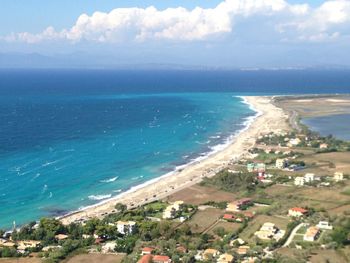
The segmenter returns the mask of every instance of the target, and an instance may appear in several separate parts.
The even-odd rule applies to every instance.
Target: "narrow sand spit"
[[[271,97],[254,96],[244,97],[244,98],[250,106],[260,113],[247,129],[243,131],[224,149],[209,156],[205,159],[188,165],[182,169],[169,176],[160,178],[153,181],[154,182],[131,192],[125,193],[104,202],[67,215],[59,218],[64,224],[68,224],[72,222],[84,220],[94,217],[102,217],[114,210],[114,206],[118,202],[126,204],[130,208],[135,207],[163,198],[180,190],[195,184],[201,181],[203,177],[210,177],[216,174],[216,172],[226,167],[230,162],[235,161],[247,154],[248,150],[255,145],[256,140],[259,136],[270,132],[287,131],[289,128],[287,122],[288,116],[282,110],[274,105]]]

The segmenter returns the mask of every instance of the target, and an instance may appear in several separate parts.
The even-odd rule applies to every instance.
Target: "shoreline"
[[[256,112],[256,114],[247,118],[244,123],[245,127],[228,137],[225,143],[213,147],[213,151],[204,156],[200,156],[188,163],[180,166],[175,170],[136,186],[132,187],[127,191],[93,205],[85,207],[62,216],[58,217],[64,224],[68,224],[72,222],[83,221],[95,217],[100,218],[114,211],[115,204],[119,202],[127,205],[129,209],[164,198],[174,193],[190,186],[198,183],[205,177],[209,177],[213,176],[220,170],[226,167],[232,162],[237,160],[247,154],[249,149],[254,146],[255,142],[259,135],[274,131],[285,131],[289,129],[287,122],[287,114],[273,103],[275,97],[261,96],[239,96],[242,100],[242,102],[248,105],[250,109]]]

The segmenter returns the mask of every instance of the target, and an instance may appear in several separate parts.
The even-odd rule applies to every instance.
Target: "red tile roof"
[[[308,212],[308,210],[298,207],[294,207],[289,210],[292,210],[298,212],[303,213],[303,214]]]
[[[156,262],[169,262],[170,258],[168,256],[156,255],[153,257],[153,261]]]
[[[223,219],[233,219],[236,217],[234,215],[228,214],[224,214]]]
[[[151,263],[152,261],[152,255],[145,255],[143,256],[142,256],[138,262],[139,263]]]

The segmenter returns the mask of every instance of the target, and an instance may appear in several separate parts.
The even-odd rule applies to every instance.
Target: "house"
[[[328,144],[324,143],[321,143],[319,147],[321,149],[327,149],[328,148]]]
[[[338,182],[344,180],[343,175],[343,173],[339,172],[335,172],[334,175],[334,179],[333,177],[334,181]]]
[[[320,229],[331,230],[333,229],[333,225],[332,227],[328,221],[319,221],[319,223],[315,226]]]
[[[0,247],[14,247],[15,245],[15,243],[6,239],[0,238]]]
[[[163,219],[171,219],[175,218],[178,211],[180,211],[184,203],[183,201],[175,201],[175,202],[167,207],[163,213]]]
[[[64,240],[68,238],[68,235],[62,234],[57,234],[56,236],[55,234],[55,239],[60,240]]]
[[[308,210],[298,207],[293,207],[288,210],[288,215],[294,217],[301,217],[305,215],[307,215],[308,211]]]
[[[314,181],[315,179],[315,174],[311,173],[306,173],[304,176],[305,183],[310,183]]]
[[[294,185],[299,186],[303,186],[305,182],[305,181],[304,177],[302,177],[298,176],[300,177],[295,177],[294,181]]]
[[[245,244],[245,241],[240,238],[235,239],[230,241],[230,246],[234,246],[237,242],[240,246],[241,245]]]
[[[203,254],[203,258],[204,260],[208,260],[219,255],[221,253],[217,250],[212,248],[207,248],[209,249],[204,250]]]
[[[254,235],[258,237],[260,239],[267,240],[271,240],[272,238],[278,241],[281,237],[282,238],[285,233],[285,231],[284,230],[280,230],[276,227],[274,223],[273,223],[268,222],[264,223],[260,229],[261,230],[256,231]]]
[[[236,212],[242,210],[243,210],[248,206],[252,205],[253,203],[251,199],[249,198],[245,198],[232,202],[228,203],[227,206],[226,211],[232,212]]]
[[[171,259],[167,256],[159,255],[154,255],[152,259],[153,261],[153,263],[171,263]]]
[[[313,227],[309,227],[303,237],[304,242],[305,241],[309,241],[312,242],[316,240],[317,240],[318,237],[320,233],[320,229],[318,227],[312,226]]]
[[[297,138],[293,138],[295,139],[290,139],[287,145],[289,147],[291,147],[299,145],[301,143],[301,139]]]
[[[237,254],[242,255],[246,255],[250,248],[249,246],[245,245],[241,246],[240,245],[238,249],[237,250]]]
[[[139,263],[151,263],[152,261],[152,255],[143,255],[138,262]]]
[[[22,241],[18,241],[17,244],[17,249],[20,250],[24,250],[28,248],[34,248],[39,247],[41,243],[40,241],[32,240],[26,240]]]
[[[263,163],[249,163],[248,162],[247,167],[248,172],[265,172],[266,170],[266,165]]]
[[[118,221],[117,224],[117,231],[121,234],[125,235],[129,234],[133,234],[135,232],[136,228],[136,222],[132,221]]]
[[[255,214],[251,212],[247,211],[246,211],[244,212],[243,213],[244,217],[249,220],[253,218],[254,218]]]
[[[224,214],[223,217],[223,219],[228,220],[234,220],[235,218],[235,216],[231,214]]]
[[[144,247],[143,249],[142,247],[141,254],[142,255],[148,255],[152,254],[152,253],[155,249],[152,247]]]
[[[288,160],[286,159],[277,159],[275,164],[276,168],[281,169],[283,169],[287,167],[288,165]]]
[[[234,257],[230,254],[225,253],[225,254],[220,255],[220,256],[217,261],[217,263],[232,263],[234,259]]]

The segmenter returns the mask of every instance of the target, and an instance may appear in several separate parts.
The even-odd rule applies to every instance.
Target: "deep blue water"
[[[71,70],[0,70],[0,227],[9,227],[14,219],[19,224],[45,216],[61,214],[78,208],[96,203],[101,199],[116,195],[123,191],[173,170],[177,167],[211,151],[214,146],[224,142],[229,136],[244,127],[244,121],[255,113],[236,96],[246,94],[335,93],[350,93],[350,74],[346,71],[258,71],[254,72],[230,71],[110,71],[92,70],[86,71]]]
[[[337,114],[339,115],[334,115],[315,117],[302,119],[302,123],[308,126],[313,130],[319,133],[323,136],[333,135],[335,137],[339,139],[346,140],[350,141],[350,114]]]

